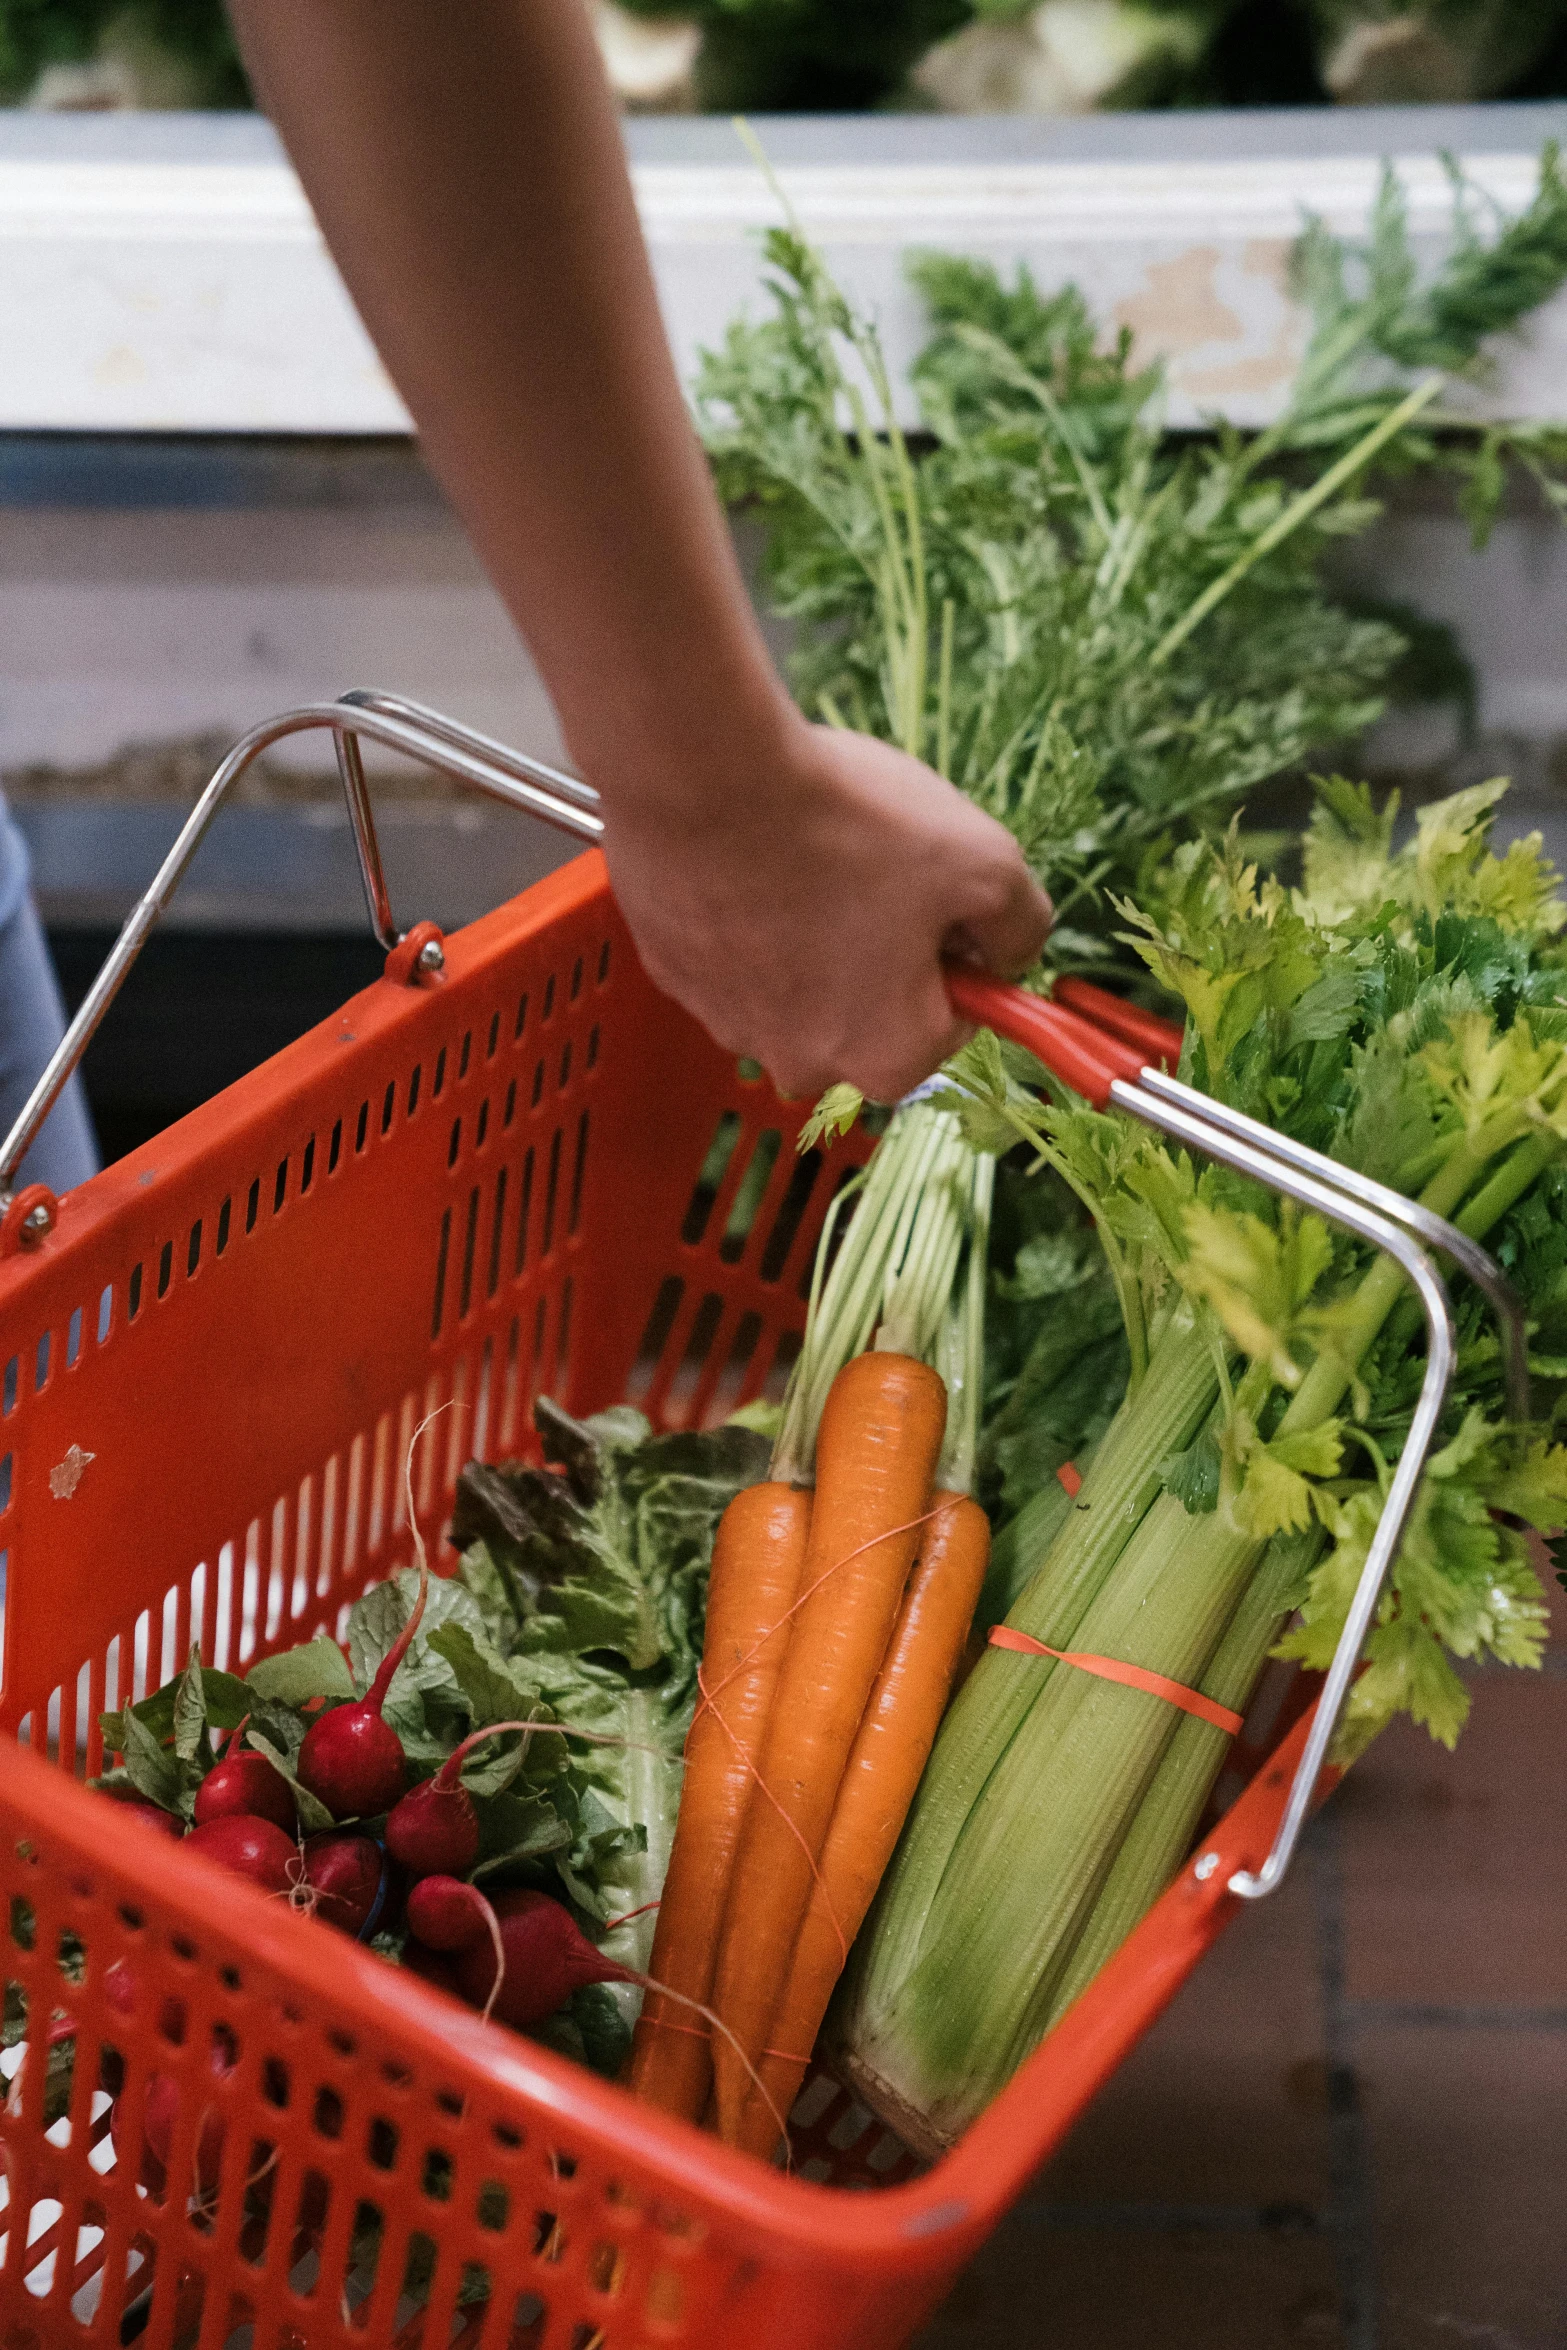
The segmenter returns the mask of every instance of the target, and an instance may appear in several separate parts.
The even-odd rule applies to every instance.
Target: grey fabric
[[[9,1130],[64,1029],[64,1013],[43,930],[29,892],[29,869],[25,843],[0,802],[0,1134]],[[95,1172],[99,1163],[96,1140],[80,1079],[76,1076],[59,1099],[19,1170],[18,1186],[41,1181],[60,1196]]]

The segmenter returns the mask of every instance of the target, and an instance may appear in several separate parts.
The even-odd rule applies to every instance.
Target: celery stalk
[[[1212,1349],[1183,1305],[1157,1339],[1143,1384],[1107,1429],[1061,1530],[1008,1620],[1034,1637],[1060,1647],[1075,1639],[1083,1618],[1160,1490],[1158,1461],[1189,1443],[1213,1403],[1217,1382]],[[986,1785],[1057,1671],[1051,1660],[988,1649],[960,1690],[944,1722],[901,1842],[851,1966],[851,1986],[873,1969],[877,1977],[899,1976],[914,1963],[953,1854]]]
[[[1030,1495],[1019,1511],[994,1535],[990,1563],[974,1619],[976,1629],[983,1632],[1004,1619],[1028,1585],[1042,1560],[1049,1554],[1072,1512],[1072,1498],[1057,1479]],[[1084,1476],[1094,1455],[1091,1451],[1075,1463]]]
[[[1230,1744],[1225,1732],[1195,1716],[1182,1715],[1152,1784],[1129,1828],[1055,1995],[1048,2024],[1057,2021],[1155,1902],[1182,1863]],[[1237,1712],[1245,1710],[1269,1652],[1282,1628],[1292,1597],[1323,1546],[1319,1530],[1301,1536],[1273,1538],[1242,1596],[1230,1625],[1199,1685],[1202,1693]]]
[[[1178,1713],[1161,1699],[1066,1667],[999,1651],[981,1666],[1037,1691],[1016,1736],[996,1761],[955,1842],[910,1964],[889,1982],[880,1936],[872,1947],[876,1965],[854,2005],[855,2085],[884,2085],[899,2109],[921,2112],[937,2141],[948,2142],[973,2120],[1040,2038],[1078,1936],[1097,1902],[1120,1843],[1174,1735]],[[1188,1683],[1204,1671],[1250,1576],[1260,1545],[1220,1510],[1194,1519],[1173,1496],[1161,1494],[1131,1537],[1110,1577],[1075,1629],[1073,1646],[1148,1666]]]
[[[951,2142],[1013,2072],[1044,2032],[1134,1817],[1169,1751],[1180,1716],[1160,1700],[1067,1668],[998,1650],[983,1657],[949,1716],[841,1994],[833,2030],[851,2078],[868,2100],[926,2148]],[[1212,1514],[1193,1516],[1158,1486],[1156,1465],[1173,1443],[1155,1421],[1166,1392],[1157,1350],[1146,1377],[1105,1437],[1091,1476],[1115,1495],[1113,1538],[1074,1542],[1078,1512],[1009,1620],[1038,1638],[1131,1661],[1191,1684],[1208,1668],[1267,1547],[1236,1520],[1227,1491]],[[1281,1419],[1280,1434],[1308,1430],[1334,1414],[1357,1364],[1396,1307],[1404,1284],[1396,1263],[1382,1257],[1366,1272],[1333,1352],[1318,1355]],[[1484,1144],[1461,1139],[1421,1194],[1425,1204],[1450,1215],[1487,1173]],[[1096,1551],[1094,1575],[1085,1574],[1083,1552]]]

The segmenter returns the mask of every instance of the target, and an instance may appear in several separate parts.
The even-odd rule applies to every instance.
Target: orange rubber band
[[[1103,1679],[1159,1698],[1231,1736],[1238,1735],[1243,1725],[1243,1716],[1183,1684],[1156,1672],[1104,1656],[1057,1649],[1007,1625],[993,1626],[988,1637],[990,1645],[1024,1654],[1055,1659]]]

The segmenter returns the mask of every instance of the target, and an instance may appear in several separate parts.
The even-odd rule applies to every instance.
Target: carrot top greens
[[[1135,367],[1127,333],[1109,349],[1078,290],[1042,295],[1024,271],[1008,287],[988,265],[928,254],[910,265],[935,330],[912,372],[920,438],[903,432],[876,325],[848,302],[794,226],[766,238],[772,317],[736,323],[699,375],[698,409],[722,489],[758,511],[766,533],[766,582],[776,610],[801,624],[795,686],[810,715],[861,727],[925,756],[1012,829],[1058,904],[1051,962],[1063,968],[1117,957],[1108,897],[1262,781],[1360,733],[1381,709],[1408,641],[1387,619],[1352,610],[1323,577],[1323,556],[1378,515],[1368,479],[1435,467],[1454,476],[1477,536],[1490,527],[1513,458],[1561,505],[1567,431],[1529,424],[1477,424],[1453,405],[1453,378],[1482,372],[1486,340],[1515,327],[1567,277],[1567,180],[1548,146],[1531,206],[1500,224],[1455,172],[1452,252],[1435,274],[1418,270],[1396,176],[1386,173],[1364,244],[1344,244],[1314,223],[1296,251],[1295,282],[1313,326],[1284,414],[1264,433],[1166,434],[1160,369]]]

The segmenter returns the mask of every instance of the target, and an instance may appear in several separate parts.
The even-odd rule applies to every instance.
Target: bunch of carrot
[[[947,1422],[947,1388],[939,1372],[907,1353],[880,1350],[853,1355],[836,1375],[819,1418],[815,1491],[777,1478],[742,1491],[728,1507],[713,1548],[700,1703],[687,1744],[684,1789],[649,1971],[672,1992],[712,2006],[735,2043],[692,2025],[691,2009],[650,1993],[637,2027],[630,2078],[634,2090],[668,2112],[714,2125],[726,2142],[769,2156],[807,2067],[833,1989],[892,1852],[940,1722],[988,1561],[989,1523],[967,1494],[934,1488]]]

